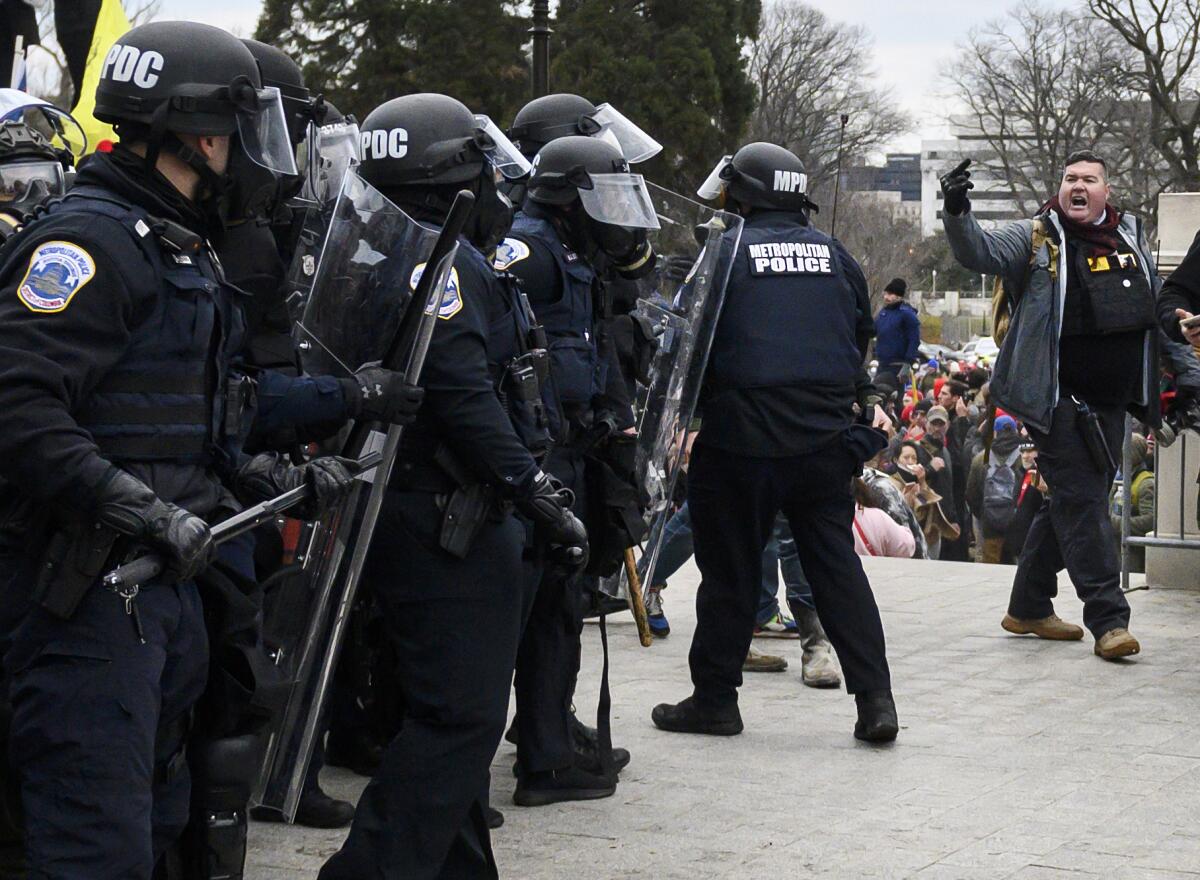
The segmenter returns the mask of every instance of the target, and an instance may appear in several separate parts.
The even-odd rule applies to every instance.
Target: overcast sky
[[[943,132],[942,124],[948,109],[936,94],[938,66],[953,57],[956,45],[972,27],[999,16],[1016,4],[1017,0],[815,0],[808,1],[833,19],[866,26],[875,38],[875,66],[879,82],[892,85],[898,99],[918,121],[918,131],[895,146],[904,149],[917,149],[921,136],[937,136]],[[252,33],[261,5],[257,0],[162,0],[160,17],[199,20],[226,28],[246,37]],[[1056,8],[1076,5],[1075,0],[1041,0]]]

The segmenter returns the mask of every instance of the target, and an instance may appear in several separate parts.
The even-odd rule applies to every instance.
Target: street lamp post
[[[542,97],[549,93],[548,73],[549,63],[549,38],[552,31],[549,25],[549,0],[533,0],[532,25],[529,31],[532,35],[533,42],[532,53],[532,80],[533,98]]]

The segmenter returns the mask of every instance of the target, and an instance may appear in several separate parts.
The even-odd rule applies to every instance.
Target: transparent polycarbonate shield
[[[598,106],[595,112],[590,114],[592,119],[603,127],[602,133],[610,135],[617,143],[627,161],[632,165],[648,160],[662,151],[662,145],[611,105],[605,103]]]
[[[630,228],[657,229],[660,223],[646,183],[641,175],[629,173],[607,173],[603,174],[589,174],[590,187],[580,187],[578,191],[581,204],[591,218],[601,223]]]
[[[532,166],[519,150],[488,116],[476,113],[475,119],[484,135],[486,143],[485,152],[494,169],[507,179],[516,180],[529,174]]]
[[[291,143],[281,96],[277,88],[270,87],[256,90],[254,106],[239,107],[236,115],[240,142],[243,150],[252,161],[273,172],[283,175],[297,175],[294,147]]]
[[[638,312],[659,330],[659,346],[652,363],[648,386],[638,388],[638,440],[634,471],[642,495],[649,532],[637,570],[643,587],[653,584],[662,532],[675,507],[673,494],[687,457],[690,424],[694,416],[732,264],[742,229],[741,218],[700,204],[650,183],[648,189],[660,227],[648,235],[661,261],[655,294],[639,301]],[[666,275],[666,267],[681,262],[667,257],[692,257],[692,265],[682,279]],[[601,585],[609,595],[619,595],[625,587],[625,572]]]
[[[334,200],[340,191],[344,176],[348,170],[357,166],[361,160],[361,140],[358,124],[351,122],[341,122],[322,126],[309,125],[305,140],[298,152],[298,170],[304,177],[304,185],[298,198],[306,205],[323,205]]]
[[[428,259],[438,232],[420,225],[351,170],[345,174],[340,194],[332,209],[315,210],[307,238],[303,233],[288,276],[293,304],[300,307],[294,334],[304,370],[310,374],[349,377],[365,363],[379,360],[393,340],[411,300],[410,279],[416,267]],[[322,243],[315,257],[310,249],[319,236]]]
[[[79,123],[68,113],[44,100],[17,89],[0,87],[0,122],[19,121],[36,130],[48,138],[55,147],[67,149],[77,158],[84,154],[87,144],[87,139]]]
[[[697,190],[697,196],[706,201],[714,201],[719,197],[724,184],[723,171],[732,163],[732,155],[724,155]]]
[[[313,606],[300,639],[292,650],[288,667],[293,683],[284,712],[268,738],[265,759],[252,801],[280,811],[290,823],[294,819],[315,745],[323,731],[322,720],[386,488],[403,433],[403,426],[392,426],[386,430],[371,430],[359,444],[355,430],[342,453],[356,458],[373,449],[382,451],[381,463],[364,477],[371,484],[367,489],[360,481],[337,511],[316,526],[313,549],[307,554],[305,588]],[[457,246],[453,244],[434,270],[427,288],[418,285],[424,265],[419,263],[403,277],[425,295],[412,333],[406,333],[408,325],[396,331],[409,343],[401,356],[390,342],[384,352],[385,366],[402,368],[411,382],[418,384],[440,307],[446,294]]]

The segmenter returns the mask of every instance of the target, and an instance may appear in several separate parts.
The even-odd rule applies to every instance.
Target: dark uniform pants
[[[853,502],[850,485],[861,464],[840,442],[808,455],[780,458],[747,457],[704,446],[702,433],[689,467],[688,504],[692,516],[696,562],[703,576],[697,597],[697,622],[689,658],[696,702],[706,709],[721,709],[737,703],[737,689],[742,683],[742,665],[750,647],[761,588],[761,557],[780,510],[789,522],[802,568],[811,584],[814,604],[842,666],[849,693],[891,688],[883,630],[873,593],[855,550],[852,536]]]
[[[1049,435],[1029,428],[1029,434],[1038,450],[1038,467],[1051,489],[1046,501],[1034,517],[1020,555],[1009,604],[1009,614],[1019,619],[1041,619],[1053,613],[1053,601],[1058,589],[1058,572],[1065,567],[1084,606],[1084,624],[1098,638],[1113,628],[1127,627],[1131,610],[1120,588],[1119,561],[1108,512],[1108,496],[1115,474],[1111,469],[1097,469],[1078,424],[1075,404],[1065,395],[1054,411]],[[1121,450],[1125,411],[1119,406],[1090,406],[1100,420],[1110,450],[1117,456]]]
[[[570,722],[572,702],[581,659],[581,638],[586,601],[579,577],[566,577],[562,569],[551,564],[542,571],[518,652],[515,681],[518,734],[518,760],[524,772],[542,772],[567,768],[575,761]],[[575,493],[577,514],[586,509],[583,456],[569,450],[555,449],[542,467]]]
[[[490,765],[504,729],[524,606],[523,552],[525,527],[511,514],[484,524],[467,558],[458,560],[437,546],[442,516],[432,493],[388,491],[364,573],[379,603],[396,653],[398,693],[403,715],[399,732],[387,748],[377,773],[362,794],[346,844],[321,868],[320,880],[496,878],[483,807]]]
[[[19,555],[0,555],[0,639],[13,713],[8,757],[19,774],[25,822],[25,843],[30,879],[97,880],[148,880],[158,858],[181,833],[188,815],[190,781],[183,755],[189,711],[204,689],[208,664],[208,649],[200,597],[193,583],[143,588],[137,600],[146,643],[140,644],[122,599],[97,585],[88,592],[72,619],[64,622],[31,605],[34,564]]]

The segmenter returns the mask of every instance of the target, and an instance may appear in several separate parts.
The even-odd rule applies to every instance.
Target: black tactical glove
[[[400,425],[407,425],[413,422],[423,400],[424,391],[421,387],[407,383],[404,373],[385,369],[377,364],[368,364],[359,370],[353,378],[340,380],[351,417]]]
[[[209,565],[215,550],[210,529],[204,520],[177,506],[163,501],[145,483],[118,468],[112,468],[97,497],[97,517],[100,522],[122,534],[145,542],[165,557],[167,574],[180,581],[190,580]]]
[[[346,495],[355,478],[350,468],[355,462],[335,456],[320,457],[302,466],[293,466],[277,453],[262,453],[254,457],[239,469],[234,480],[234,492],[242,503],[250,505],[274,498],[306,484],[312,488],[310,499],[293,508],[289,514],[305,520],[317,519]]]
[[[677,284],[681,284],[685,282],[695,264],[697,257],[692,255],[684,254],[673,254],[665,257],[663,261],[662,270],[666,278]]]
[[[535,481],[529,496],[517,502],[517,507],[534,522],[545,541],[551,545],[551,555],[581,570],[586,567],[589,551],[587,533],[583,523],[569,510],[573,495],[561,486],[560,482],[542,472]]]
[[[975,186],[970,179],[971,173],[967,170],[971,163],[972,159],[966,159],[948,173],[940,178],[940,183],[943,194],[943,211],[949,215],[958,216],[970,210],[970,203],[966,193]]]

